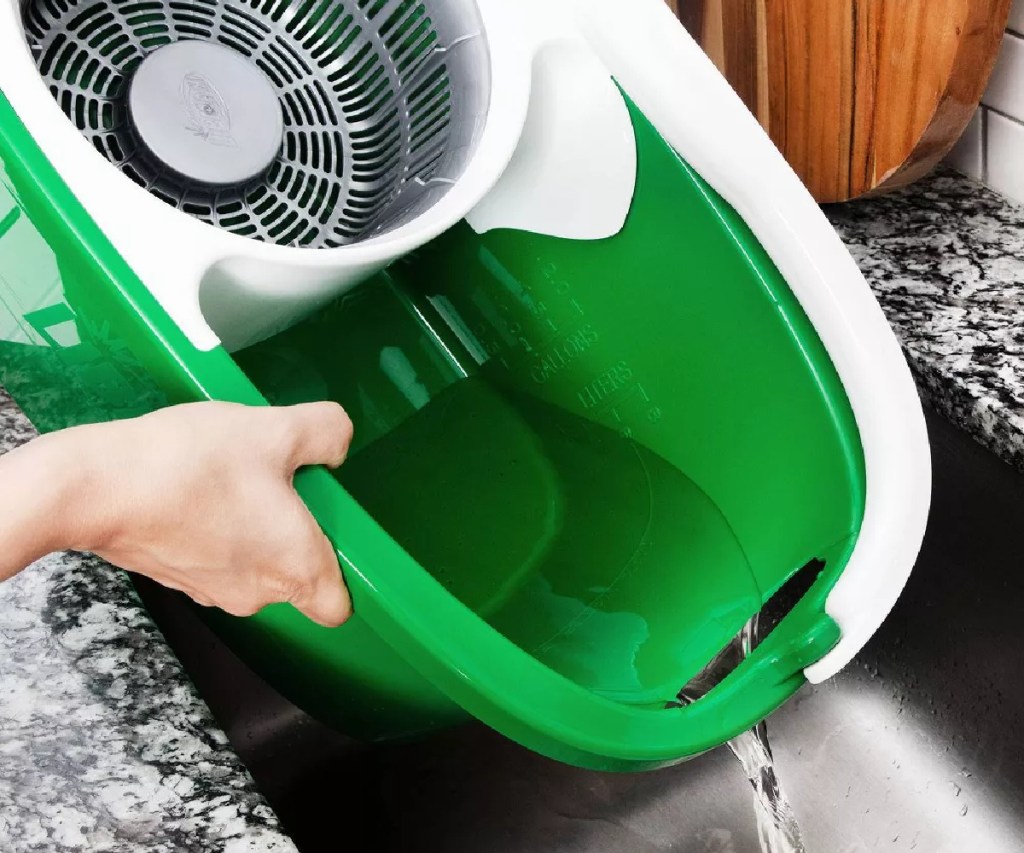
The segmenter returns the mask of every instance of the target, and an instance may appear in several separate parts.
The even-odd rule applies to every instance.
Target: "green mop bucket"
[[[350,459],[338,472],[303,470],[295,485],[334,544],[355,604],[355,617],[339,629],[320,628],[285,604],[244,620],[213,613],[211,623],[236,652],[285,695],[321,719],[366,741],[414,736],[476,717],[535,751],[575,764],[606,769],[641,769],[672,763],[721,743],[770,713],[804,683],[803,670],[829,652],[841,634],[824,605],[856,542],[865,502],[864,459],[850,404],[825,348],[787,285],[742,220],[677,155],[637,110],[630,108],[637,141],[637,190],[623,230],[605,241],[571,241],[507,230],[478,235],[463,223],[289,330],[238,353],[197,350],[171,321],[70,193],[0,97],[0,286],[41,298],[0,301],[0,378],[41,430],[146,411],[168,403],[205,399],[281,404],[328,399],[343,403],[357,427]],[[810,591],[740,665],[700,701],[678,708],[677,694],[791,576],[811,562],[821,569]]]
[[[840,637],[823,604],[853,547],[864,506],[863,460],[852,412],[823,346],[793,296],[744,225],[634,111],[639,154],[637,194],[624,230],[613,239],[588,244],[504,230],[479,236],[463,225],[290,331],[235,355],[238,365],[266,398],[279,405],[328,398],[344,404],[357,433],[349,460],[335,475],[309,471],[299,488],[339,548],[361,620],[334,633],[298,621],[290,607],[222,625],[240,648],[262,647],[250,660],[307,707],[344,728],[386,737],[422,732],[472,714],[534,749],[565,761],[606,768],[653,766],[710,748],[765,716],[804,683],[802,669],[823,656]],[[705,699],[688,708],[674,707],[677,695],[791,576],[810,563],[823,567],[812,589],[742,666]],[[340,701],[333,676],[313,681],[302,672],[314,656],[346,682],[354,665],[380,702],[355,712]],[[384,668],[344,635],[363,637],[373,624],[410,669]],[[301,653],[283,658],[281,650],[302,635]],[[422,691],[424,678],[441,691]]]

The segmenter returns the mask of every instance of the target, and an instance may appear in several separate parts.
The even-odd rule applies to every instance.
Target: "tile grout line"
[[[986,110],[986,113],[994,113],[1018,125],[1024,126],[1024,118],[1019,118],[998,108],[984,103],[980,105]]]

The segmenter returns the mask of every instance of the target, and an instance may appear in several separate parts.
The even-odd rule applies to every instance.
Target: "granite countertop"
[[[865,275],[901,341],[924,400],[1009,463],[1024,471],[1024,207],[951,170],[943,170],[893,195],[829,208],[826,212]]]
[[[251,778],[136,597],[127,576],[93,557],[60,553],[43,560],[0,587],[0,852],[77,851],[121,853],[221,852],[288,853],[296,848],[279,829],[277,818],[255,788]],[[0,454],[35,434],[25,418],[0,388]]]
[[[0,851],[227,851],[294,851],[273,814],[136,597],[126,576],[93,558],[55,554],[0,587]],[[1002,457],[1024,470],[1024,209],[947,170],[892,196],[828,209],[828,215],[861,266],[901,340],[925,398]],[[0,452],[28,439],[33,431],[15,406],[0,390]]]

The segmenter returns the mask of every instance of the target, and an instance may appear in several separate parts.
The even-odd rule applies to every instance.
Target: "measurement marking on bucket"
[[[567,280],[560,276],[556,264],[546,264],[541,271],[543,278],[555,289],[540,296],[529,282],[517,279],[494,256],[486,256],[485,263],[502,286],[501,294],[476,295],[473,300],[477,308],[491,323],[490,335],[484,322],[474,330],[490,355],[507,370],[514,370],[517,363],[526,368],[533,382],[542,386],[569,372],[585,353],[598,347],[605,336],[598,325],[588,320],[586,311]],[[583,410],[610,418],[622,436],[631,438],[636,427],[660,423],[664,414],[644,385],[637,380],[633,367],[623,358],[603,371],[590,374],[589,380],[576,387],[575,396]],[[526,366],[519,360],[524,356],[528,359]]]
[[[577,391],[577,397],[585,409],[589,410],[606,408],[600,404],[606,402],[629,384],[633,378],[633,371],[625,361],[620,361],[612,367],[599,374],[592,380]]]
[[[536,365],[531,369],[531,378],[538,384],[544,384],[562,371],[593,346],[599,339],[599,335],[592,325],[587,324],[562,337],[545,350],[538,352]]]

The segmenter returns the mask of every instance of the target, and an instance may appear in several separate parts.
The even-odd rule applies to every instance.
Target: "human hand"
[[[251,615],[270,603],[289,602],[314,621],[327,626],[340,625],[352,611],[333,547],[293,488],[293,473],[302,466],[320,464],[335,468],[344,461],[352,436],[352,424],[340,406],[328,402],[278,408],[263,408],[211,402],[172,407],[135,419],[79,427],[39,438],[24,449],[36,455],[36,472],[74,471],[75,488],[64,490],[62,547],[91,551],[118,566],[148,576],[163,585],[184,592],[201,605],[216,606],[234,615]]]

